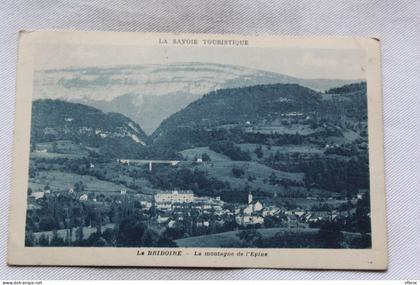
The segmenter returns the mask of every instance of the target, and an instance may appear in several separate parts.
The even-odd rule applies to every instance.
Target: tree
[[[234,177],[238,178],[242,176],[244,174],[244,170],[240,168],[234,167],[232,169],[232,173]]]
[[[109,242],[103,237],[99,237],[98,239],[93,242],[93,246],[96,247],[103,247],[110,246]]]
[[[53,142],[52,143],[52,152],[56,153],[58,150],[57,146],[57,142],[55,141]]]
[[[160,237],[158,241],[157,242],[157,247],[177,247],[177,244],[173,241],[165,237]]]
[[[240,147],[236,146],[233,142],[229,141],[217,141],[219,142],[214,142],[209,145],[210,150],[212,150],[216,152],[224,154],[229,157],[233,160],[240,161],[247,161],[251,160],[251,156],[249,151],[242,151]]]
[[[135,216],[129,216],[121,221],[117,238],[117,246],[142,246],[143,242],[142,238],[144,233],[147,229],[147,226]]]
[[[276,217],[272,216],[268,216],[264,218],[264,227],[269,228],[275,227],[281,225],[282,221],[281,218]]]
[[[211,160],[210,156],[206,153],[203,153],[202,156],[202,160],[205,162],[211,161]]]
[[[369,234],[362,234],[361,237],[355,238],[351,243],[351,247],[354,248],[371,248],[372,245],[371,240],[371,235]]]
[[[39,227],[40,231],[50,231],[54,229],[56,229],[56,222],[51,216],[47,216],[40,219]]]
[[[259,145],[254,151],[254,153],[258,156],[256,157],[261,158],[263,157],[263,153],[261,145]]]
[[[102,237],[106,240],[108,244],[113,245],[115,244],[116,239],[116,235],[115,230],[111,229],[112,228],[108,228],[102,233]]]
[[[326,248],[340,248],[341,246],[341,242],[343,241],[344,237],[338,224],[338,223],[332,221],[328,221],[323,223],[322,223],[318,233],[318,238],[321,243],[321,247]]]
[[[50,242],[50,246],[54,246],[58,247],[60,246],[64,246],[66,245],[63,238],[58,236],[57,232],[55,229],[53,232],[53,236]]]
[[[242,247],[253,247],[258,246],[258,244],[262,241],[262,237],[260,233],[257,230],[253,229],[248,229],[250,230],[244,230],[237,234],[242,243]]]
[[[255,178],[257,177],[249,175],[248,177],[248,181],[251,182],[257,179]]]
[[[173,240],[179,239],[184,237],[184,232],[181,228],[177,227],[173,228],[168,228],[164,231],[162,235],[162,239]]]
[[[80,244],[81,243],[84,237],[83,231],[83,227],[84,226],[80,225],[79,226],[76,230],[76,234],[77,240]]]
[[[278,181],[277,178],[277,176],[276,175],[273,171],[269,177],[269,181],[270,185],[276,185]]]
[[[152,230],[151,229],[147,229],[144,233],[142,237],[142,246],[147,247],[151,247],[156,246],[157,242],[159,238],[158,234]]]
[[[368,192],[367,194],[363,195],[362,199],[358,200],[356,210],[356,219],[358,231],[363,235],[367,235],[366,234],[371,232],[371,223],[369,215],[370,211],[370,200]]]
[[[74,191],[77,192],[81,192],[85,190],[85,189],[84,185],[82,181],[78,181],[80,182],[75,183],[73,189],[74,187]]]
[[[44,246],[49,246],[49,238],[45,235],[43,234],[39,237],[38,244],[41,246],[46,247]]]
[[[35,238],[32,232],[33,231],[26,231],[25,236],[25,246],[35,246]]]

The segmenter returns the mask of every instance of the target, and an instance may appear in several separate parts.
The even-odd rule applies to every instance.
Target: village
[[[261,227],[269,225],[269,221],[277,220],[276,226],[281,225],[285,227],[309,227],[311,223],[315,223],[325,221],[333,221],[339,219],[344,219],[350,215],[354,214],[355,208],[344,211],[332,210],[325,210],[313,211],[300,208],[293,208],[279,207],[267,201],[263,202],[254,198],[252,192],[248,193],[248,199],[247,204],[232,204],[226,203],[218,197],[214,198],[208,197],[198,197],[194,195],[192,191],[163,191],[154,195],[154,205],[158,211],[157,222],[170,228],[175,227],[177,223],[182,222],[184,218],[184,208],[193,209],[198,213],[198,218],[196,224],[197,227],[209,227],[212,221],[212,216],[215,223],[221,225],[225,222],[233,219],[239,227]],[[153,206],[153,203],[147,202],[143,202],[145,209]],[[363,194],[358,194],[355,200],[362,199]]]
[[[130,204],[137,203],[136,209],[147,219],[149,225],[153,225],[162,231],[173,229],[182,229],[191,236],[254,228],[317,228],[323,222],[344,221],[356,212],[356,207],[345,209],[320,209],[314,210],[301,207],[292,208],[283,206],[279,206],[267,199],[254,198],[253,192],[248,192],[247,203],[227,203],[219,197],[196,196],[191,190],[180,190],[160,191],[147,199],[137,194],[128,193],[124,190],[117,194],[105,200],[91,193],[76,192],[72,187],[66,193],[48,191],[36,192],[29,194],[28,216],[42,209],[44,199],[67,198],[71,197],[76,200],[82,205],[97,209],[109,207],[112,203],[125,207]],[[88,239],[91,234],[95,233],[98,224],[83,224],[83,239]],[[68,233],[66,228],[54,229],[50,232],[42,231],[34,234],[38,238],[42,235],[51,235],[58,230],[64,238]],[[103,225],[103,229],[116,227],[110,217],[100,221]],[[363,198],[363,192],[354,197],[350,203],[355,203]],[[318,198],[308,197],[309,201]]]

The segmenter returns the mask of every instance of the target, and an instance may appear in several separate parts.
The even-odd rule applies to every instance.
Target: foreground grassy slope
[[[231,231],[227,232],[209,235],[203,236],[198,236],[181,239],[175,240],[176,244],[180,247],[234,247],[240,245],[240,240],[238,236],[239,231]],[[272,237],[278,233],[283,232],[289,232],[298,234],[300,232],[311,233],[316,234],[318,231],[318,229],[308,228],[265,228],[256,230],[261,234],[263,238],[268,238]]]
[[[122,185],[120,185],[107,181],[100,180],[92,176],[58,171],[40,171],[36,177],[29,180],[29,187],[34,191],[42,191],[47,184],[51,190],[56,191],[65,191],[70,188],[74,188],[74,184],[77,182],[82,182],[85,188],[85,191],[94,192],[100,192],[109,193],[113,192],[118,193],[122,190],[126,190],[128,192],[134,192],[134,191]]]
[[[231,159],[227,156],[216,152],[209,149],[209,147],[196,147],[198,148],[193,148],[184,150],[179,153],[183,156],[184,160],[192,160],[195,158],[201,158],[204,153],[205,153],[210,157],[211,161],[230,161]]]

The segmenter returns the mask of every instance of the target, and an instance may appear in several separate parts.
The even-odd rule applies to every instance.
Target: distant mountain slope
[[[323,95],[323,102],[324,108],[327,113],[343,115],[344,114],[348,116],[356,119],[362,122],[367,119],[367,111],[366,82],[361,82],[345,85],[327,90]]]
[[[152,135],[148,154],[159,159],[172,158],[197,161],[195,168],[202,170],[213,178],[229,182],[232,189],[246,189],[250,187],[267,191],[289,191],[294,195],[303,195],[312,188],[342,193],[369,188],[366,101],[366,87],[365,82],[334,90],[327,94],[314,91],[296,84],[274,84],[216,90],[191,103],[185,108],[166,119]],[[228,159],[215,158],[214,152]],[[200,157],[209,162],[203,163],[198,162]]]
[[[33,102],[32,109],[31,143],[33,144],[58,141],[63,140],[68,140],[86,147],[93,147],[110,156],[124,157],[137,156],[142,152],[147,144],[148,140],[146,135],[139,125],[121,114],[113,113],[106,113],[91,107],[80,104],[71,103],[58,100],[48,100],[37,100]]]
[[[175,127],[188,126],[203,126],[207,127],[240,122],[267,120],[273,119],[282,113],[287,113],[301,111],[313,111],[320,104],[321,98],[320,94],[310,89],[294,84],[274,84],[270,85],[261,85],[239,88],[233,88],[214,91],[204,96],[200,99],[192,103],[180,112],[174,114],[168,119],[163,121],[161,125],[155,132],[154,136],[159,135],[161,131],[167,130]]]
[[[35,73],[34,90],[34,99],[60,99],[66,101],[81,103],[95,107],[103,111],[122,113],[141,125],[148,134],[152,133],[164,119],[185,107],[205,94],[218,89],[234,88],[265,84],[288,83],[296,83],[312,89],[321,91],[351,83],[355,81],[328,79],[301,79],[272,72],[263,71],[245,67],[208,63],[179,63],[175,64],[155,65],[138,65],[103,68],[79,68],[39,71]]]
[[[261,124],[267,126],[278,121],[283,116],[315,112],[321,105],[321,95],[311,89],[294,84],[273,84],[271,85],[260,85],[248,87],[225,89],[211,92],[200,99],[190,104],[185,108],[166,119],[152,135],[153,148],[158,148],[160,152],[173,149],[180,150],[201,146],[207,146],[216,140],[230,140],[243,141],[245,129],[250,125]]]

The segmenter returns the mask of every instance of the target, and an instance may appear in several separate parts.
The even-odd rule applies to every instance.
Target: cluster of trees
[[[310,89],[294,84],[275,84],[271,85],[261,85],[238,88],[223,89],[212,92],[195,101],[179,112],[175,113],[170,117],[162,122],[156,133],[156,137],[160,134],[164,134],[163,137],[171,133],[174,129],[190,127],[199,128],[205,128],[227,124],[240,124],[249,121],[253,122],[259,121],[263,118],[276,117],[279,113],[296,111],[297,112],[313,111],[314,107],[318,106],[321,102],[321,98],[320,94]],[[291,99],[281,102],[279,98],[286,99]]]
[[[358,83],[352,84],[342,86],[337,88],[333,88],[325,92],[327,94],[333,94],[332,100],[326,100],[322,109],[326,111],[325,113],[330,113],[330,115],[343,119],[344,115],[348,119],[359,121],[365,121],[367,118],[367,105],[366,86],[366,82],[362,82]]]
[[[110,223],[113,224],[117,223],[122,219],[136,213],[141,212],[141,207],[139,203],[133,199],[129,199],[125,196],[112,196],[106,197],[102,194],[96,195],[98,203],[93,203],[89,201],[85,202],[80,201],[77,194],[63,193],[59,195],[46,195],[36,201],[37,208],[32,209],[28,209],[26,216],[26,231],[31,232],[50,231],[74,228],[83,227],[95,227]],[[93,192],[88,195],[92,196]]]
[[[225,141],[223,140],[235,141],[240,137],[232,130],[210,128],[206,128],[202,126],[197,126],[195,121],[191,121],[179,126],[178,124],[176,128],[165,129],[165,135],[154,138],[153,144],[147,146],[147,150],[146,157],[153,159],[183,159],[180,156],[179,151],[195,147],[208,146],[211,141]],[[160,130],[158,129],[156,133]]]
[[[322,159],[316,159],[308,161],[300,161],[298,165],[300,170],[305,173],[304,181],[306,186],[309,187],[315,186],[319,188],[334,192],[345,192],[349,194],[354,194],[359,189],[369,189],[369,169],[368,158],[364,156],[356,156],[358,157],[353,157],[349,160],[330,159],[326,158]]]
[[[176,189],[174,188],[192,190],[197,196],[220,196],[223,190],[230,190],[231,188],[229,182],[219,180],[213,177],[209,177],[206,172],[198,169],[197,168],[193,169],[185,167],[177,168],[169,166],[161,165],[155,167],[153,172],[145,172],[144,177],[149,180],[154,187],[160,189]]]
[[[327,222],[329,221],[322,223],[318,231],[289,231],[279,232],[270,237],[265,237],[256,229],[248,229],[240,231],[237,235],[240,241],[239,243],[239,247],[277,248],[371,248],[371,234],[351,235],[345,234],[342,227],[337,222]]]
[[[243,176],[245,172],[242,168],[237,167],[233,167],[232,169],[232,173],[234,177],[239,178]]]
[[[353,156],[358,154],[359,152],[359,151],[356,144],[352,144],[348,145],[343,145],[335,146],[328,148],[325,152],[326,155],[331,154],[333,154],[345,156]]]
[[[271,185],[281,185],[286,189],[288,189],[291,185],[295,185],[297,183],[288,179],[279,179],[275,173],[276,172],[272,172],[269,177],[268,179],[268,183]]]
[[[140,215],[131,215],[122,220],[118,225],[116,232],[116,246],[129,247],[176,247],[175,243],[165,235],[161,235],[147,225],[148,221],[144,216]]]
[[[316,232],[286,232],[279,232],[271,237],[265,237],[260,234],[256,229],[252,229],[241,231],[238,235],[240,242],[240,247],[247,247],[270,248],[318,248],[322,247],[322,237],[318,236]]]
[[[338,246],[343,240],[342,231],[361,234],[355,239],[352,247],[366,248],[371,246],[371,239],[370,241],[371,231],[370,206],[370,199],[368,194],[364,194],[361,200],[360,198],[356,205],[355,212],[351,214],[349,209],[353,208],[353,205],[348,205],[341,210],[348,210],[348,216],[339,218],[334,221],[326,221],[312,222],[309,227],[320,228],[319,234],[322,236],[323,240],[327,241],[327,244],[334,244]],[[324,205],[321,210],[329,210],[330,206]]]
[[[61,157],[63,158],[31,158],[30,163],[29,174],[31,178],[35,177],[37,172],[42,171],[55,170],[74,173],[82,175],[90,175],[102,180],[106,180],[106,170],[101,170],[97,168],[91,168],[90,165],[92,164],[96,165],[104,163],[109,163],[112,161],[110,158],[106,158],[102,156],[98,156],[94,157],[72,158]]]
[[[264,163],[274,169],[290,172],[301,172],[305,174],[304,179],[304,185],[307,189],[313,187],[334,192],[345,192],[353,195],[359,189],[369,189],[369,162],[366,150],[358,150],[352,147],[349,151],[352,153],[344,153],[343,148],[335,148],[328,154],[351,154],[350,159],[342,159],[338,157],[329,157],[317,154],[283,153],[276,152],[276,155],[271,155],[264,159]],[[285,187],[297,184],[290,181],[281,180],[276,182],[274,178],[269,181],[271,185],[280,184],[286,184]]]
[[[27,231],[25,244],[28,246],[67,246],[98,247],[176,247],[176,245],[170,237],[169,235],[165,234],[160,235],[157,231],[148,226],[148,222],[144,216],[137,213],[126,217],[117,223],[116,223],[114,228],[106,228],[104,231],[98,224],[95,232],[88,237],[84,237],[81,227],[76,229],[76,240],[71,239],[67,236],[59,236],[57,230],[52,230],[52,236],[43,233],[37,240],[31,231]]]
[[[243,151],[231,141],[218,141],[209,144],[209,149],[222,154],[223,154],[236,161],[250,161],[251,159],[251,155],[249,151]]]
[[[85,105],[55,100],[35,100],[32,106],[31,144],[35,144],[39,142],[50,142],[54,145],[56,141],[65,140],[69,140],[77,145],[98,148],[99,152],[109,157],[118,157],[131,158],[141,157],[146,154],[146,150],[144,146],[138,143],[128,136],[120,135],[126,132],[128,124],[135,126],[136,130],[130,129],[129,131],[135,134],[138,138],[147,143],[148,139],[146,135],[137,124],[121,114],[113,113],[105,113],[97,109]],[[105,137],[102,137],[94,131],[98,129],[109,135]],[[71,121],[65,120],[71,117]]]
[[[259,159],[263,157],[264,153],[263,152],[262,147],[263,146],[259,145],[255,148],[254,152],[257,156],[258,159],[259,157]]]
[[[275,133],[268,134],[257,132],[249,132],[243,134],[243,140],[246,142],[265,145],[275,145],[279,146],[284,145],[300,145],[304,143],[306,137],[298,133],[293,134]]]
[[[340,87],[332,88],[326,91],[325,93],[328,94],[341,94],[348,93],[359,92],[366,93],[366,82],[361,82],[359,83],[355,83],[344,85]]]
[[[187,189],[193,191],[194,194],[198,196],[221,197],[223,201],[234,203],[243,203],[246,199],[247,192],[242,189],[233,189],[228,181],[223,181],[213,177],[210,177],[206,171],[203,171],[196,168],[192,169],[186,167],[176,168],[162,165],[156,167],[153,172],[143,172],[145,178],[150,181],[153,187],[160,189]],[[240,175],[236,177],[243,177],[244,173],[244,170],[235,167],[232,169],[233,175]]]

